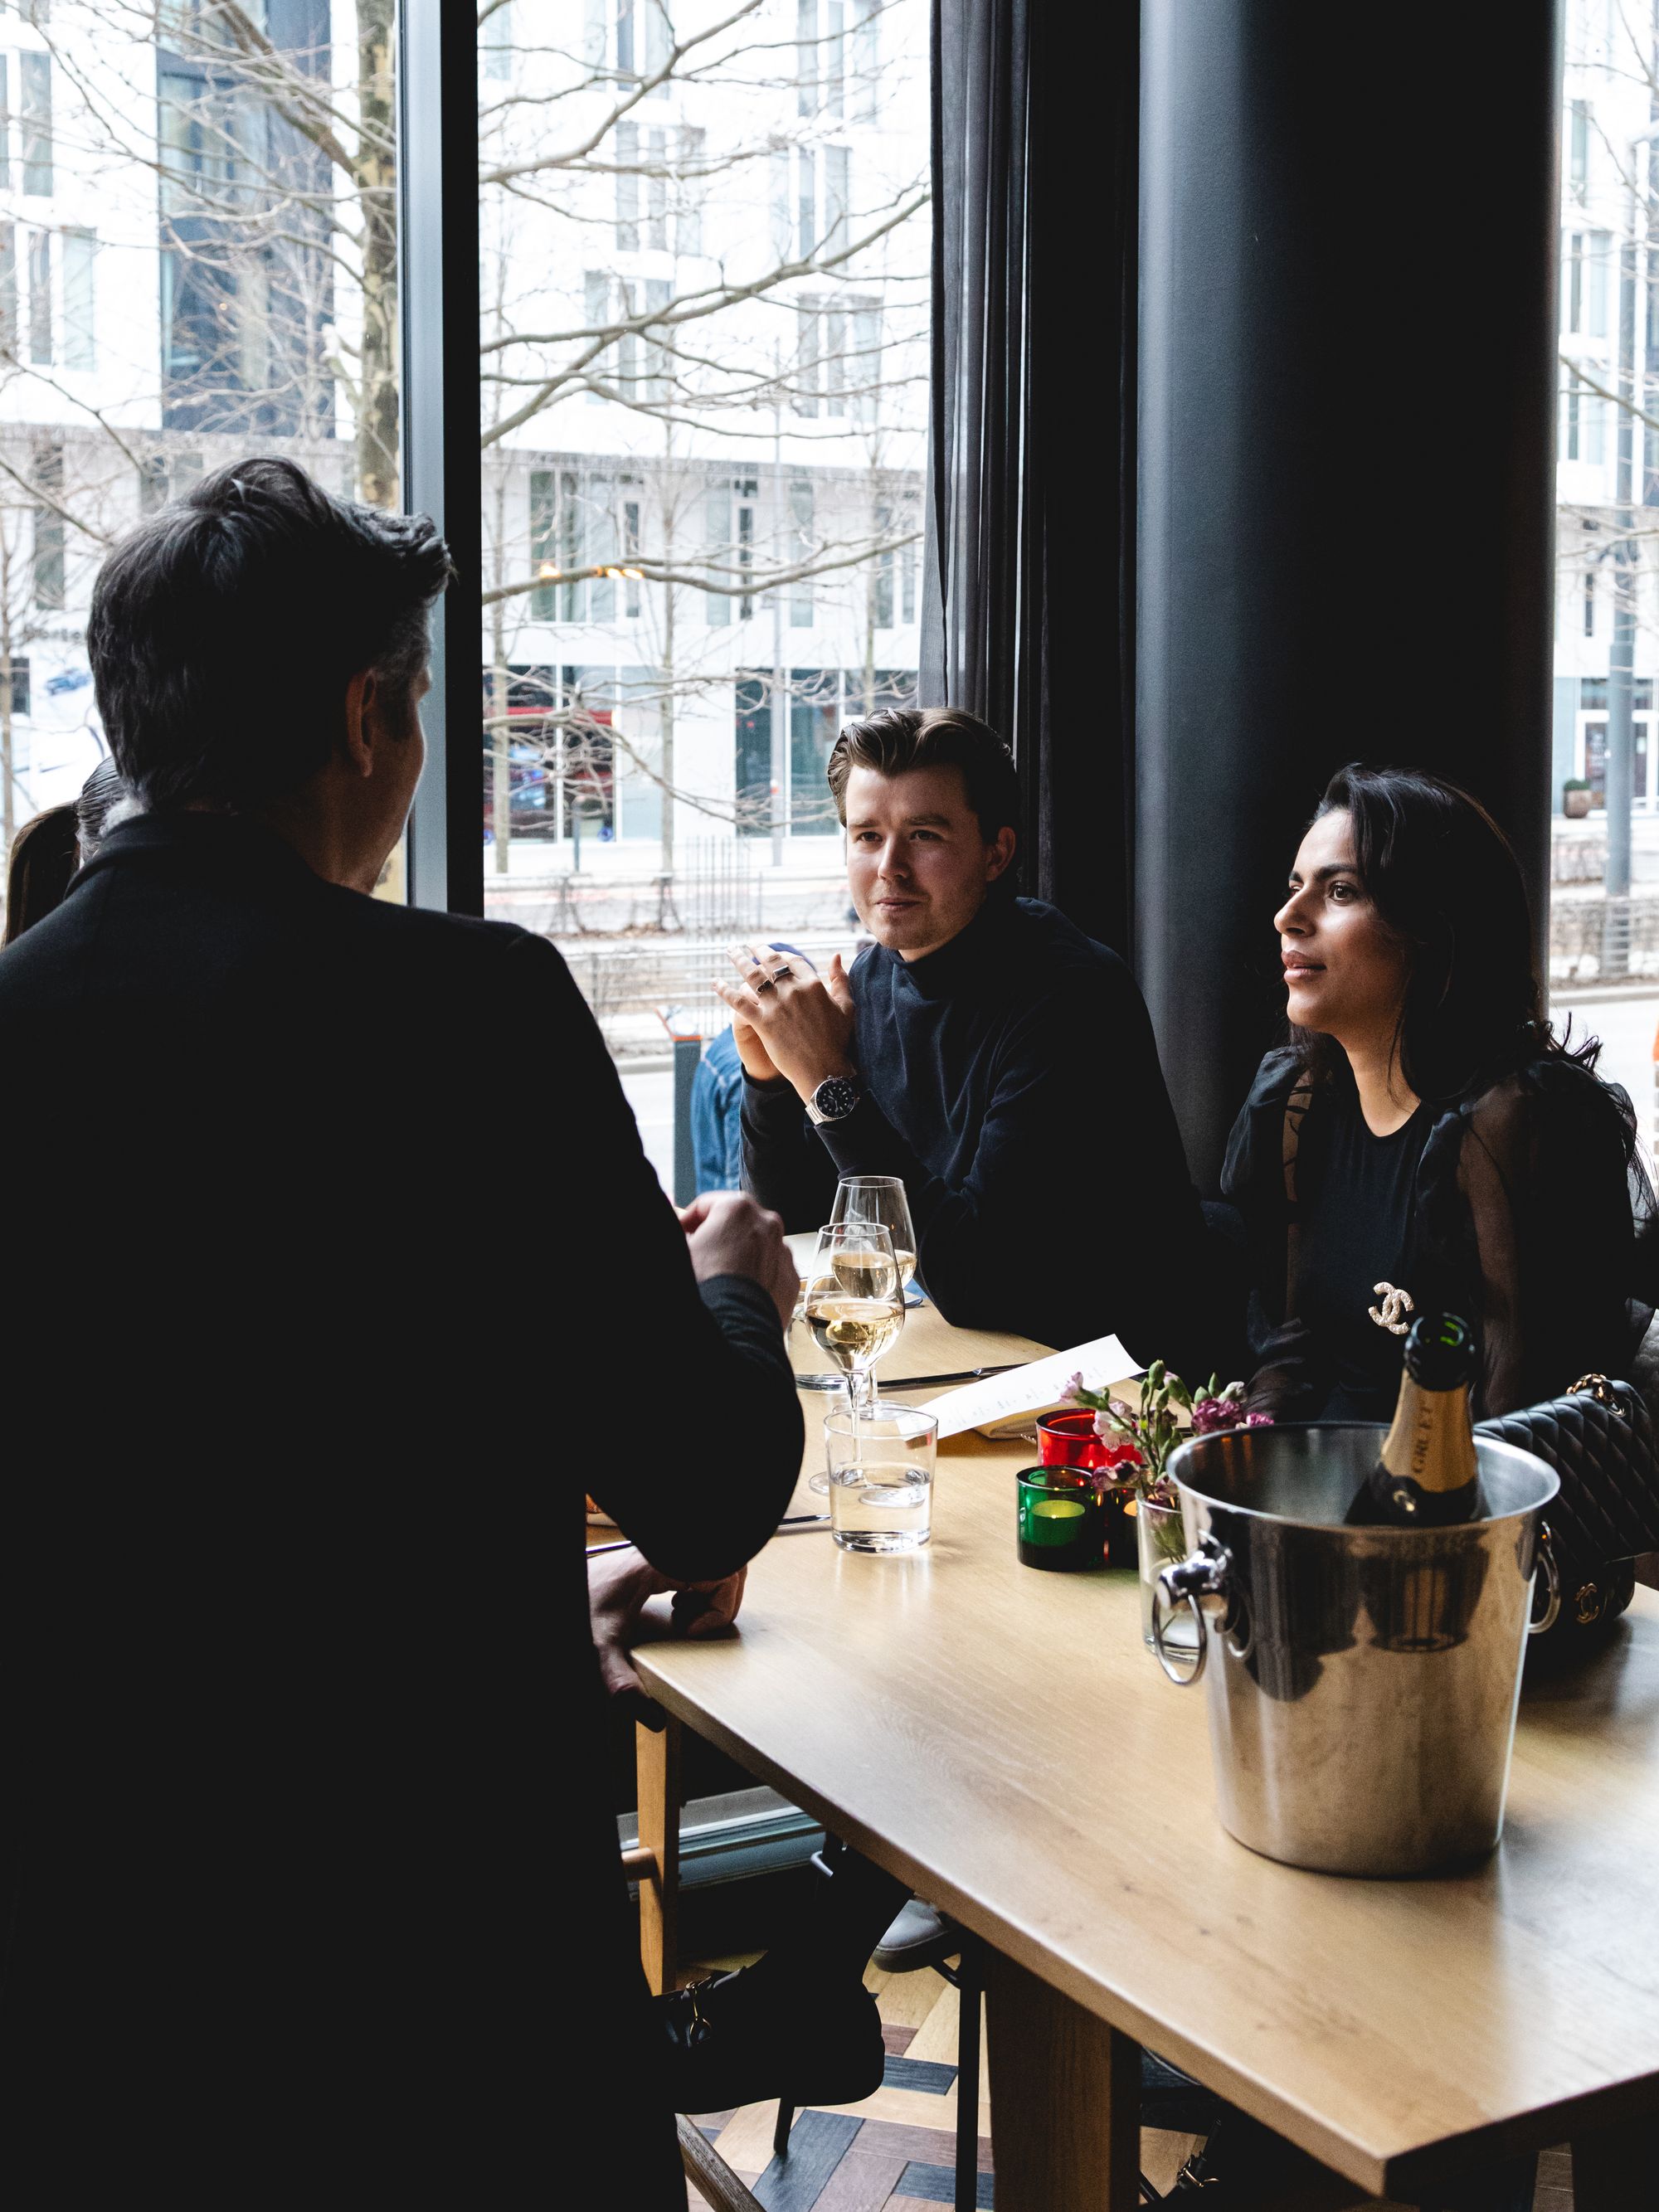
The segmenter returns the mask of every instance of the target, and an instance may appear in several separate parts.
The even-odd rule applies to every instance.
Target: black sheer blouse
[[[1481,1349],[1474,1397],[1477,1419],[1560,1395],[1587,1370],[1625,1375],[1650,1316],[1647,1239],[1654,1200],[1634,1149],[1634,1117],[1626,1094],[1562,1055],[1538,1055],[1476,1096],[1426,1105],[1408,1128],[1409,1219],[1382,1206],[1373,1278],[1409,1291],[1418,1310],[1454,1310],[1475,1325]],[[1305,1233],[1317,1254],[1341,1242],[1346,1277],[1364,1270],[1368,1256],[1328,1219],[1316,1222],[1321,1164],[1342,1157],[1343,1079],[1309,1084],[1297,1051],[1286,1047],[1266,1056],[1230,1139],[1222,1188],[1243,1218],[1252,1260],[1250,1407],[1285,1419],[1387,1416],[1354,1405],[1346,1371],[1355,1348],[1341,1334],[1352,1319],[1304,1266]],[[1286,1146],[1287,1109],[1295,1137]]]

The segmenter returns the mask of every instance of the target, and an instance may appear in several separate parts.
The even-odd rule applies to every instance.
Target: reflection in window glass
[[[722,1019],[706,983],[723,944],[764,916],[774,934],[844,933],[848,905],[824,763],[842,720],[915,695],[930,256],[926,0],[549,0],[484,15],[479,61],[486,593],[483,636],[487,909],[582,946],[575,968],[618,1051],[663,1049],[662,1006]]]
[[[5,10],[0,68],[0,181],[13,196],[0,229],[0,772],[5,837],[40,809],[72,798],[104,750],[82,641],[88,594],[103,550],[136,520],[187,490],[207,471],[252,451],[290,453],[331,489],[390,506],[398,502],[395,173],[391,73],[393,0],[45,0]]]

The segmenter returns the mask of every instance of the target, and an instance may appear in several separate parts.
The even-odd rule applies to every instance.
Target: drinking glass
[[[852,1221],[824,1226],[818,1233],[815,1252],[806,1273],[803,1306],[805,1321],[820,1351],[829,1355],[847,1376],[850,1416],[855,1422],[872,1395],[872,1370],[896,1340],[904,1322],[903,1287],[890,1234],[884,1226],[872,1222]],[[821,1492],[829,1487],[826,1477],[814,1474],[808,1486]]]
[[[919,1409],[878,1404],[872,1410],[838,1411],[827,1416],[824,1427],[833,1539],[840,1548],[866,1553],[915,1552],[929,1542],[938,1430],[937,1418]]]
[[[915,1266],[916,1241],[902,1180],[896,1177],[843,1176],[838,1184],[831,1215],[832,1223],[869,1221],[885,1226],[890,1234],[903,1285],[908,1287]]]

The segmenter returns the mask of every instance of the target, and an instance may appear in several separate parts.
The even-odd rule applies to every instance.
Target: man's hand
[[[706,1637],[731,1626],[741,1605],[747,1569],[716,1583],[676,1583],[656,1571],[635,1547],[622,1550],[589,1557],[587,1574],[590,1621],[604,1686],[608,1695],[621,1701],[632,1717],[659,1730],[664,1716],[648,1697],[629,1656],[646,1604],[651,1597],[672,1590],[677,1592],[672,1610],[674,1629],[690,1637]]]
[[[784,1328],[791,1322],[799,1291],[799,1274],[784,1242],[781,1219],[742,1192],[718,1192],[702,1194],[678,1215],[686,1232],[694,1273],[699,1281],[732,1273],[753,1279],[773,1297]]]
[[[839,954],[833,956],[823,975],[817,975],[805,959],[767,946],[748,946],[730,953],[737,980],[715,986],[733,1012],[735,1040],[746,1071],[762,1079],[757,1063],[763,1055],[776,1074],[787,1079],[805,1103],[826,1078],[852,1074],[855,1018],[854,999]],[[745,1054],[744,1030],[757,1040],[755,1068]]]

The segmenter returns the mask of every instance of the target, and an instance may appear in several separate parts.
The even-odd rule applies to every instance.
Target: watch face
[[[818,1114],[827,1120],[838,1120],[850,1115],[858,1103],[860,1093],[858,1086],[851,1079],[831,1078],[820,1084],[813,1094],[812,1103]]]

